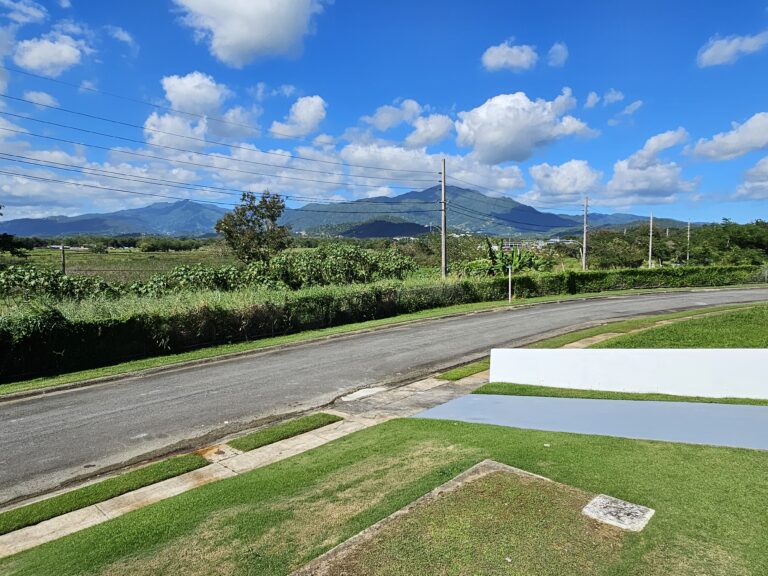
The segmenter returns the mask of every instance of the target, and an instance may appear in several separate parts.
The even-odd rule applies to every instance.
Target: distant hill
[[[457,232],[469,232],[499,235],[527,233],[545,234],[552,230],[574,227],[574,219],[550,213],[543,212],[505,197],[490,197],[475,191],[448,185],[446,192],[448,207],[448,228]],[[381,197],[335,204],[309,204],[299,209],[286,209],[282,222],[289,225],[295,232],[316,231],[341,224],[359,223],[385,215],[424,226],[439,226],[440,221],[439,204],[441,192],[439,185],[424,190],[410,192],[394,197]]]
[[[435,186],[421,191],[414,191],[393,197],[382,197],[330,204],[312,203],[302,207],[286,209],[280,222],[290,226],[293,232],[314,235],[346,236],[363,238],[374,237],[417,236],[429,228],[438,229],[440,224],[440,186]],[[213,233],[215,224],[227,210],[217,206],[183,200],[176,202],[160,202],[145,207],[101,214],[86,214],[78,216],[57,216],[36,219],[30,218],[0,221],[0,232],[21,236],[47,237],[84,234],[113,236],[127,234],[199,236]],[[448,227],[451,232],[485,234],[499,236],[574,234],[580,231],[582,218],[581,214],[567,215],[544,212],[506,197],[491,197],[472,190],[450,186],[446,189],[448,205]],[[647,221],[647,217],[628,214],[610,214],[590,213],[590,225],[593,229],[600,227],[619,228],[634,223]],[[681,222],[666,219],[657,221],[659,228],[686,225]]]
[[[85,234],[112,236],[127,234],[197,236],[213,233],[216,221],[228,211],[216,206],[183,200],[175,202],[165,202],[155,203],[141,208],[121,210],[116,212],[100,214],[85,214],[71,217],[65,216],[54,216],[46,218],[25,218],[0,222],[0,231],[18,236],[35,236],[44,237]]]

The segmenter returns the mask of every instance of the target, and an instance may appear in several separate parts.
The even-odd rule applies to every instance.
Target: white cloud
[[[689,135],[682,127],[672,131],[668,131],[649,138],[642,149],[626,159],[615,162],[613,175],[607,186],[606,204],[620,205],[666,203],[674,202],[678,193],[692,191],[698,182],[683,180],[682,170],[676,162],[664,162],[657,156],[663,151],[683,143]]]
[[[376,175],[389,176],[396,178],[403,178],[403,173],[398,170],[430,170],[435,172],[435,185],[439,179],[437,174],[441,169],[441,160],[445,154],[430,154],[423,148],[407,148],[387,143],[350,143],[338,153],[338,158],[348,163],[370,166],[388,166],[392,171],[376,171]],[[521,189],[526,184],[518,166],[493,166],[480,162],[470,156],[448,155],[446,159],[447,173],[451,176],[482,186],[502,191]],[[350,168],[350,173],[363,176],[370,175],[371,171],[366,169]],[[422,189],[431,186],[431,183],[413,182],[413,189]],[[380,180],[361,181],[373,184],[381,184]],[[420,175],[416,178],[423,179],[425,175]]]
[[[386,131],[395,126],[403,122],[411,123],[421,114],[422,108],[420,104],[414,100],[410,99],[405,99],[396,106],[386,105],[379,107],[372,116],[365,116],[361,119],[380,131]]]
[[[248,93],[255,99],[260,102],[269,97],[279,96],[290,97],[296,93],[297,89],[294,85],[286,84],[281,85],[275,88],[270,89],[268,85],[264,82],[258,82],[256,85],[248,89]]]
[[[557,42],[552,46],[548,52],[548,65],[554,67],[562,67],[568,59],[569,53],[567,46],[564,42]]]
[[[0,0],[0,6],[7,9],[4,15],[11,20],[19,24],[38,23],[43,21],[47,18],[48,13],[45,7],[31,0]]]
[[[93,80],[82,80],[79,86],[79,92],[85,92],[97,90],[98,88],[97,82]]]
[[[107,26],[106,30],[109,35],[116,40],[125,44],[129,47],[134,55],[138,54],[139,47],[133,36],[124,29],[118,26]]]
[[[429,116],[417,118],[413,123],[415,130],[407,136],[405,142],[408,147],[418,147],[427,146],[438,143],[448,136],[453,129],[454,125],[450,117],[439,114],[434,114]]]
[[[209,120],[208,129],[212,135],[228,138],[239,138],[256,135],[259,131],[252,118],[262,112],[257,108],[249,111],[240,106],[236,106],[227,110],[221,117],[222,122],[215,120]]]
[[[636,100],[628,105],[612,119],[608,120],[608,124],[612,126],[618,125],[621,121],[630,117],[641,108],[643,104],[643,100]]]
[[[534,47],[529,45],[511,45],[513,38],[496,46],[492,46],[487,49],[482,56],[482,62],[484,67],[490,71],[496,71],[504,69],[508,69],[514,71],[521,71],[530,69],[535,66],[538,59],[538,55]]]
[[[68,69],[80,63],[83,54],[87,54],[92,51],[84,41],[63,33],[52,33],[35,39],[23,40],[17,44],[13,57],[15,64],[27,70],[46,75],[56,77]]]
[[[697,55],[697,63],[700,68],[733,63],[744,55],[757,52],[763,49],[768,43],[768,30],[751,36],[747,35],[743,36],[734,35],[723,38],[717,36],[710,38],[706,44],[700,49]]]
[[[145,122],[145,137],[148,142],[159,145],[180,148],[187,148],[198,149],[205,146],[204,142],[199,142],[193,139],[204,139],[207,131],[207,121],[203,118],[196,122],[191,121],[173,114],[160,114],[153,112]],[[152,130],[158,130],[167,134],[158,133]]]
[[[40,105],[45,106],[51,106],[55,107],[59,106],[58,101],[51,95],[45,92],[39,91],[26,91],[23,95],[24,99],[28,100]]]
[[[600,188],[601,172],[590,167],[587,161],[574,159],[555,167],[547,163],[532,166],[528,171],[533,180],[533,186],[531,190],[519,198],[522,202],[540,206],[548,206],[577,203],[586,195],[595,192]]]
[[[598,104],[600,100],[600,96],[596,92],[592,91],[588,94],[584,107],[588,109],[592,108]]]
[[[612,88],[606,92],[603,97],[603,102],[604,106],[605,106],[624,100],[625,96],[622,92]]]
[[[565,136],[574,135],[590,136],[595,134],[583,121],[564,113],[575,106],[575,101],[569,88],[564,88],[561,94],[552,101],[540,99],[532,101],[522,92],[498,95],[488,100],[482,105],[472,110],[458,113],[459,119],[455,124],[458,135],[457,141],[459,145],[473,147],[472,155],[481,161],[494,164],[512,160],[523,161],[530,157],[534,149],[545,145]]]
[[[739,186],[734,196],[735,199],[756,200],[763,200],[768,199],[768,156],[759,161],[756,165],[747,171],[744,178],[744,182]]]
[[[210,114],[216,112],[225,100],[231,96],[231,91],[223,84],[217,83],[211,76],[198,71],[194,71],[184,76],[173,75],[162,78],[161,82],[167,98],[173,108],[194,114]]]
[[[240,68],[261,56],[295,54],[300,51],[303,37],[311,31],[313,16],[322,12],[324,0],[173,0],[184,11],[183,22],[195,31],[196,39],[208,41],[210,53],[229,66]]]
[[[72,5],[70,0],[59,0],[59,5],[62,9],[66,9],[71,8]]]
[[[279,137],[300,137],[305,136],[317,130],[319,125],[326,115],[326,103],[319,95],[300,97],[292,106],[286,119],[285,122],[274,121],[270,129],[274,136]]]
[[[700,139],[693,148],[693,153],[698,156],[713,160],[729,160],[743,155],[749,152],[768,147],[768,113],[762,112],[754,115],[742,124],[733,123],[732,130],[718,134],[709,139]]]

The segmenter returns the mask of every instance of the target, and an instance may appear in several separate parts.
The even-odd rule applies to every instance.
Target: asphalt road
[[[262,418],[318,406],[359,387],[417,377],[487,352],[492,347],[513,346],[550,332],[598,321],[699,306],[768,300],[768,289],[683,292],[627,296],[547,304],[427,321],[253,354],[247,357],[180,369],[0,404],[0,503],[45,490],[87,473],[117,465],[142,456],[168,451],[171,447],[201,442],[203,436],[214,437]]]

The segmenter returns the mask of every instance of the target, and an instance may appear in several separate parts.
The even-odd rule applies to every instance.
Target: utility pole
[[[690,250],[691,228],[691,222],[689,218],[687,226],[687,243],[686,264],[690,263],[689,262],[690,256]]]
[[[447,229],[446,228],[446,176],[446,161],[444,157],[442,160],[441,199],[441,275],[444,280],[447,276],[447,261],[446,238]]]
[[[652,252],[653,246],[653,215],[651,211],[650,217],[649,240],[648,266],[648,268],[652,268],[653,266]]]
[[[586,271],[587,267],[587,241],[588,219],[588,196],[585,196],[584,203],[583,228],[582,258],[582,270]]]
[[[62,274],[66,275],[66,262],[65,249],[64,244],[62,239],[62,242],[60,246],[61,260],[61,270]]]

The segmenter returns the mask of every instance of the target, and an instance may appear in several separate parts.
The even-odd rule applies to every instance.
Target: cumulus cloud
[[[716,36],[710,38],[706,44],[699,49],[697,56],[697,64],[701,68],[733,63],[743,56],[760,51],[768,44],[768,29],[757,34],[741,36],[734,35],[723,38]]]
[[[208,128],[211,135],[227,138],[239,138],[256,135],[260,132],[254,121],[254,117],[261,113],[260,109],[247,110],[239,105],[229,109],[219,118],[223,121],[215,120],[209,120]]]
[[[196,140],[205,138],[207,127],[207,123],[204,118],[192,123],[188,118],[183,118],[173,114],[160,114],[153,112],[144,123],[146,140],[152,144],[182,148],[202,148],[205,144]],[[167,134],[155,132],[156,130]]]
[[[598,104],[600,100],[600,96],[596,92],[592,91],[588,94],[584,107],[588,109],[592,108]]]
[[[196,40],[206,40],[212,55],[229,66],[240,68],[261,56],[272,55],[291,55],[300,52],[303,37],[311,32],[313,17],[323,11],[323,0],[174,0],[184,13],[181,21],[195,31]]]
[[[410,123],[414,121],[422,112],[422,106],[414,100],[410,99],[406,99],[395,105],[385,105],[378,108],[372,116],[363,116],[362,121],[371,125],[379,131],[386,131],[398,125],[403,122]]]
[[[759,161],[756,165],[746,172],[743,183],[738,188],[734,196],[735,199],[751,200],[763,200],[768,199],[768,156]]]
[[[603,97],[603,105],[605,106],[624,100],[625,97],[623,93],[613,88],[612,88],[606,92]]]
[[[533,186],[531,190],[520,197],[520,201],[539,206],[550,206],[574,203],[580,201],[585,195],[593,193],[600,189],[601,172],[590,167],[587,161],[574,159],[556,166],[545,163],[533,166],[528,170],[533,182]]]
[[[92,51],[84,40],[76,39],[69,35],[57,32],[53,32],[38,38],[20,41],[16,46],[13,57],[15,64],[27,70],[54,77],[58,76],[68,69],[80,63],[83,55]]]
[[[674,202],[678,193],[692,191],[698,184],[694,181],[683,180],[682,170],[677,163],[660,159],[659,154],[668,149],[681,144],[689,137],[683,127],[653,136],[648,139],[642,149],[626,159],[617,161],[614,165],[613,175],[607,186],[607,202],[619,205],[665,203]]]
[[[11,20],[19,24],[39,23],[47,19],[48,13],[45,7],[32,0],[0,0],[0,7],[6,8],[4,15]]]
[[[529,45],[512,45],[513,38],[498,45],[489,47],[482,56],[482,62],[484,67],[490,71],[496,71],[504,69],[508,69],[514,71],[522,71],[530,69],[534,67],[538,59],[538,55],[534,47]]]
[[[167,98],[173,108],[195,114],[211,114],[217,111],[225,100],[233,95],[226,85],[218,83],[211,76],[198,71],[194,71],[184,76],[173,75],[162,78],[161,82]]]
[[[57,107],[59,104],[57,100],[51,95],[45,92],[39,91],[26,91],[23,95],[24,99],[31,101],[35,103],[41,105],[41,107],[50,106]]]
[[[549,66],[556,67],[562,67],[568,59],[569,53],[567,46],[564,42],[557,42],[552,46],[548,52],[548,57],[547,62]]]
[[[535,148],[548,144],[563,137],[573,135],[589,136],[596,133],[580,120],[565,113],[577,104],[569,88],[564,88],[559,96],[550,102],[542,99],[531,100],[522,92],[498,95],[488,100],[480,106],[470,111],[458,112],[459,119],[455,124],[458,136],[457,141],[460,146],[469,146],[473,148],[472,155],[481,161],[493,164],[509,161],[523,161],[530,157]]]
[[[279,138],[284,137],[300,137],[305,136],[317,130],[319,125],[326,115],[326,103],[319,95],[300,97],[292,106],[284,122],[274,121],[270,129],[274,136]]]
[[[427,146],[438,143],[447,137],[453,129],[454,124],[450,117],[440,114],[434,114],[429,116],[417,118],[413,123],[415,129],[406,138],[405,142],[408,147],[418,147]]]
[[[743,155],[749,152],[768,147],[768,113],[762,112],[754,115],[742,124],[733,123],[733,127],[730,131],[717,134],[709,139],[700,139],[693,148],[693,153],[698,156],[712,160],[729,160]]]

